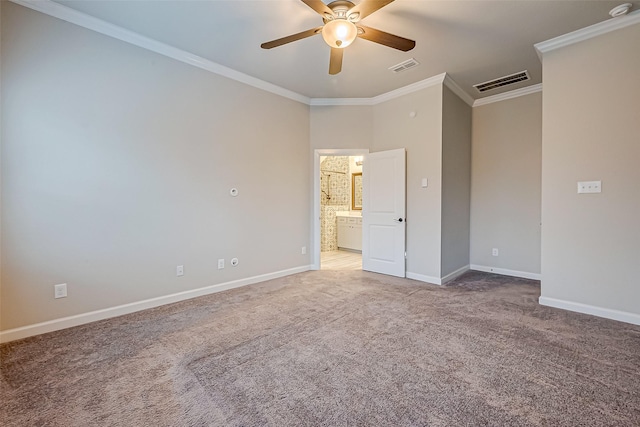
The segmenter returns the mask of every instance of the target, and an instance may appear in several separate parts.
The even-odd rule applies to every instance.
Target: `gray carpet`
[[[444,287],[357,271],[320,271],[301,274],[7,344],[0,346],[0,424],[7,426],[445,426],[636,426],[640,425],[640,327],[537,305],[538,282],[473,272]]]

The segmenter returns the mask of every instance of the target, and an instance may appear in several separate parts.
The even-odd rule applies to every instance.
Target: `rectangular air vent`
[[[484,92],[501,87],[523,81],[529,80],[530,78],[527,70],[520,72],[516,73],[496,79],[479,84],[473,85],[480,93]]]
[[[414,58],[410,58],[410,59],[395,65],[391,67],[389,67],[389,70],[394,71],[392,72],[396,73],[407,70],[407,69],[412,68],[420,64]]]

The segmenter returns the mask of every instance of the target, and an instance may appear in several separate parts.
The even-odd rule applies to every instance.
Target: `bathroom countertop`
[[[336,216],[359,217],[362,217],[362,212],[360,211],[337,211],[336,214]]]

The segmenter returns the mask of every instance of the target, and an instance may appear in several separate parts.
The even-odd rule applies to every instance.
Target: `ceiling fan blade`
[[[358,33],[358,37],[406,52],[414,48],[416,43],[415,41],[372,28],[358,25],[359,32]]]
[[[276,47],[295,41],[309,37],[319,33],[322,29],[322,26],[316,28],[305,31],[291,35],[278,39],[260,44],[263,49],[270,49]]]
[[[329,74],[334,75],[340,73],[342,66],[342,64],[344,49],[338,48],[331,48],[330,62],[329,69]]]
[[[348,15],[350,21],[357,22],[369,15],[380,9],[395,0],[362,0],[359,4],[355,6],[347,12],[347,17]],[[354,16],[357,12],[358,16]]]
[[[331,16],[335,16],[332,10],[321,0],[300,0],[319,14],[324,17],[325,13]]]

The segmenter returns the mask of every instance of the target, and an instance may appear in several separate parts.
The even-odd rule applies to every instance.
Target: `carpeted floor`
[[[640,426],[640,327],[537,305],[538,282],[471,271],[444,288],[360,271],[315,271],[1,345],[0,422],[2,426],[408,426]]]

